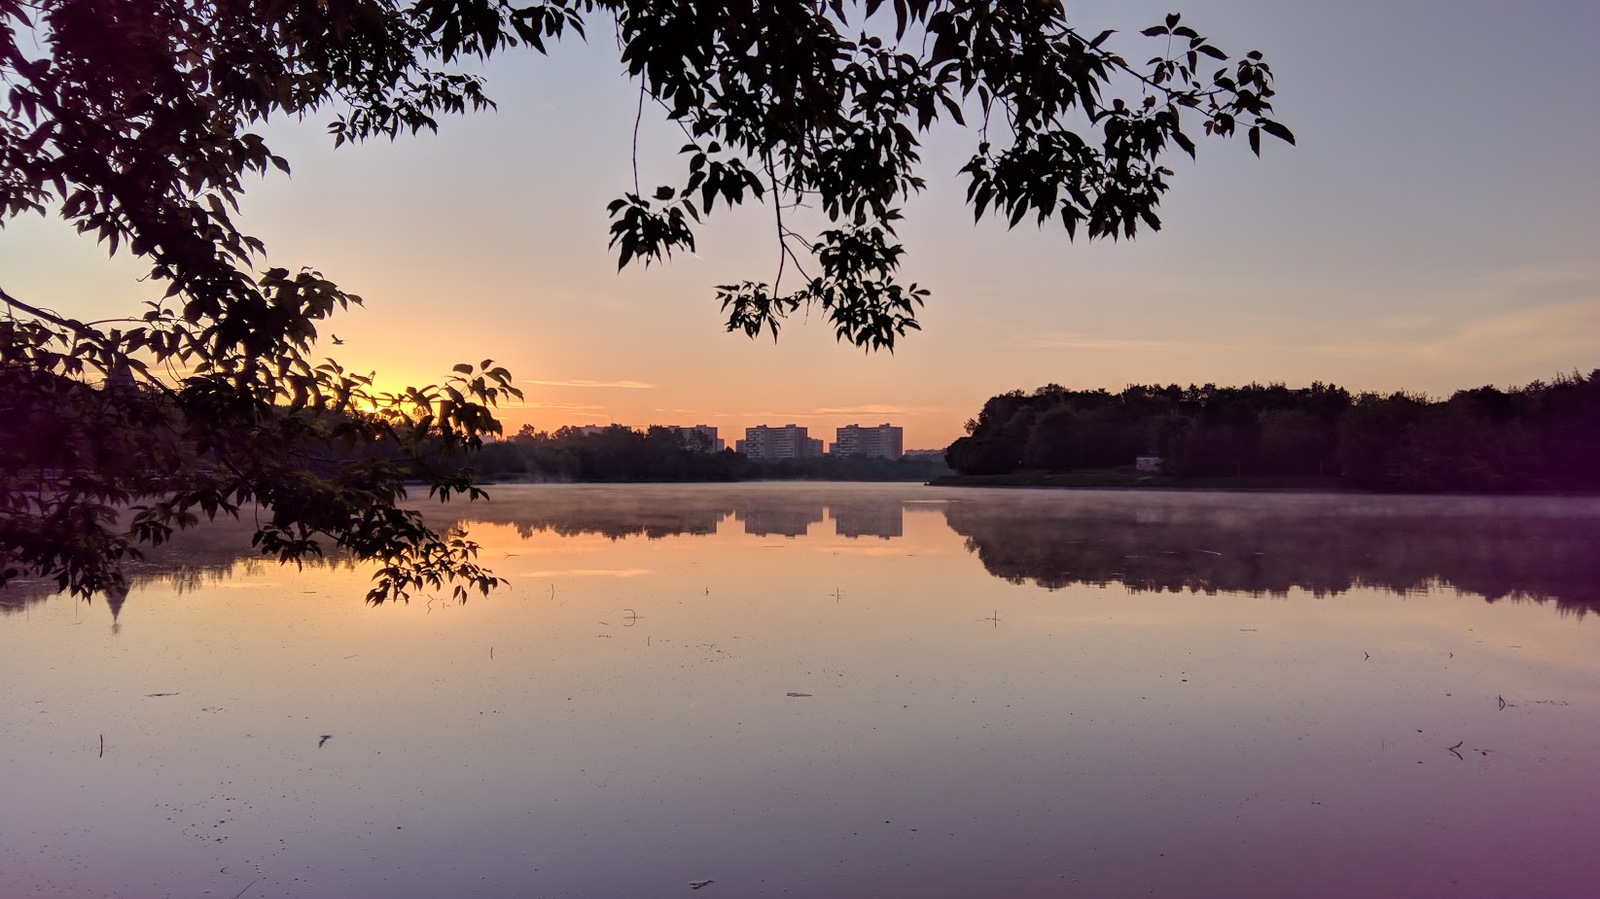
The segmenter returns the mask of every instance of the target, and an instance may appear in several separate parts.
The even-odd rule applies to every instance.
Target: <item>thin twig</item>
[[[640,83],[640,90],[632,136],[632,161],[634,192],[636,196],[641,194],[638,169],[638,146],[640,126],[642,119],[642,111],[646,94],[646,78],[641,74]]]
[[[779,244],[779,265],[773,284],[772,293],[775,298],[779,295],[788,250],[785,236],[786,230],[783,222],[780,186],[775,175],[770,149],[764,155],[765,168],[772,185],[772,196],[776,222],[776,227]]]

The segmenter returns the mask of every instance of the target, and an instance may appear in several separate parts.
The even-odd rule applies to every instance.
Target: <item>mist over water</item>
[[[998,895],[1589,895],[1600,883],[1591,835],[1600,831],[1600,629],[1600,501],[1199,493],[934,490],[899,484],[496,487],[492,503],[429,508],[439,525],[465,523],[508,588],[461,605],[430,596],[379,609],[363,605],[367,572],[341,563],[301,570],[241,559],[245,528],[221,525],[151,555],[119,602],[80,603],[27,585],[1,596],[0,635],[0,896],[202,895],[291,896],[668,896],[709,878],[706,895],[949,896]]]

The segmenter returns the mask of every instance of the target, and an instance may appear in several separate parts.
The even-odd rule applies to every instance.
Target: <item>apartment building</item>
[[[712,453],[722,452],[726,447],[725,441],[718,437],[718,427],[701,424],[690,426],[681,426],[673,425],[659,426],[664,430],[671,432],[679,438],[683,446],[690,451]]]
[[[736,450],[751,459],[762,460],[780,460],[819,457],[823,455],[823,441],[809,437],[808,428],[791,424],[780,427],[762,425],[745,429],[745,439],[736,441]]]
[[[863,427],[855,423],[837,428],[836,441],[829,446],[829,454],[840,456],[861,456],[897,460],[903,456],[903,428],[885,423],[875,427]]]

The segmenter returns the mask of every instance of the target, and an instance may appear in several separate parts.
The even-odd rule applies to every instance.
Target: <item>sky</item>
[[[932,291],[916,332],[889,355],[837,343],[821,314],[797,315],[776,341],[725,333],[714,285],[747,279],[771,281],[777,262],[770,207],[719,211],[697,233],[698,253],[617,272],[604,206],[632,186],[632,135],[637,89],[625,78],[609,28],[557,46],[548,58],[517,52],[483,69],[499,110],[444,120],[440,133],[333,149],[323,120],[272,122],[262,133],[294,169],[249,185],[240,224],[267,242],[270,265],[315,268],[367,302],[323,328],[345,342],[322,347],[351,369],[377,372],[383,386],[438,382],[454,363],[491,358],[513,371],[527,401],[501,410],[509,431],[575,424],[715,424],[730,444],[750,425],[798,423],[826,441],[845,423],[903,425],[907,449],[945,447],[992,394],[1048,384],[1117,390],[1131,383],[1336,383],[1355,391],[1417,390],[1437,396],[1486,384],[1509,386],[1600,367],[1600,63],[1600,7],[1591,0],[1351,0],[1335,3],[1270,0],[1171,0],[1189,23],[1233,55],[1260,48],[1275,71],[1277,117],[1296,132],[1298,147],[1267,140],[1258,161],[1242,141],[1201,140],[1198,161],[1169,157],[1173,187],[1162,203],[1163,229],[1124,243],[1071,241],[1057,228],[973,221],[958,174],[977,139],[954,127],[927,134],[922,167],[929,188],[906,205],[904,277]],[[27,218],[0,232],[0,279],[9,293],[83,319],[124,312],[155,293],[137,260],[113,258],[57,220]],[[1117,27],[1112,46],[1137,62],[1156,52],[1137,32],[1172,9],[1139,0],[1068,3],[1069,18],[1087,33]],[[647,107],[640,132],[639,173],[645,188],[681,180],[680,135]]]

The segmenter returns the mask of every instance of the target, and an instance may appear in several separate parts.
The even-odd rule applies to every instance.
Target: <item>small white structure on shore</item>
[[[1153,473],[1160,473],[1162,469],[1163,458],[1159,456],[1149,455],[1136,456],[1135,466],[1137,471]]]

